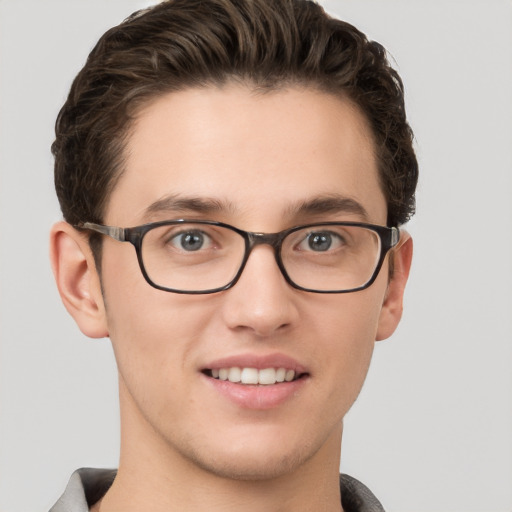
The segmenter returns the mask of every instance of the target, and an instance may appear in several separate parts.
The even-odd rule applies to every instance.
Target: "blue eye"
[[[298,247],[303,251],[324,252],[338,248],[342,246],[344,242],[343,238],[339,235],[331,231],[315,231],[307,234]]]
[[[211,244],[211,240],[204,232],[193,230],[195,231],[189,231],[177,234],[171,238],[170,243],[175,247],[181,250],[189,252],[198,251],[202,249],[208,248]]]
[[[308,236],[308,244],[309,248],[315,251],[327,251],[331,247],[332,243],[332,236],[327,233],[314,233]]]

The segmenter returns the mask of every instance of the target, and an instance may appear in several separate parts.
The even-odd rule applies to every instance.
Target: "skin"
[[[142,278],[132,245],[104,238],[102,266],[103,294],[86,237],[62,221],[53,228],[51,238],[52,263],[63,302],[83,332],[90,337],[111,337],[119,371],[122,435],[119,474],[108,494],[94,509],[104,512],[141,510],[164,511],[220,510],[325,511],[341,511],[338,482],[342,421],[360,391],[368,369],[375,341],[390,336],[401,318],[403,293],[412,256],[412,242],[405,232],[395,254],[395,272],[389,281],[386,262],[373,286],[357,293],[323,295],[296,290],[286,283],[277,266],[271,247],[263,245],[254,250],[238,283],[230,290],[210,295],[181,295],[155,290]],[[221,88],[191,89],[169,94],[152,102],[137,116],[127,148],[125,171],[112,194],[103,223],[124,228],[162,219],[190,218],[219,220],[249,231],[274,232],[307,222],[349,220],[385,225],[387,208],[379,183],[371,133],[362,115],[348,100],[308,89],[290,88],[260,95],[239,84]],[[218,358],[245,354],[261,356],[278,353],[289,356],[307,368],[307,378],[295,394],[276,407],[262,410],[241,407],[217,392],[200,370]],[[170,194],[182,197],[211,198],[225,205],[213,211],[169,210],[146,213],[147,207]],[[364,208],[365,213],[352,211],[297,212],[297,204],[334,194],[352,199]]]

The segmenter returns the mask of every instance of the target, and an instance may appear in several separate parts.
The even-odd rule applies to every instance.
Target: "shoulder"
[[[356,479],[346,474],[340,474],[340,487],[342,499],[342,504],[345,512],[384,512],[382,505],[368,487]]]
[[[90,506],[103,497],[112,484],[116,474],[116,470],[110,469],[103,469],[83,468],[74,472],[71,476],[65,491],[49,512],[88,512]]]

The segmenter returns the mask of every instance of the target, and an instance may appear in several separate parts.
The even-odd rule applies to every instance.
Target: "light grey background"
[[[421,168],[417,216],[408,226],[415,239],[415,260],[407,293],[405,316],[393,339],[378,344],[365,389],[346,420],[341,469],[367,482],[390,512],[510,512],[512,508],[512,2],[501,0],[326,0],[328,10],[353,23],[389,48],[405,81],[409,116],[415,132]],[[49,152],[55,118],[73,78],[95,41],[104,31],[137,8],[151,3],[138,0],[0,0],[0,512],[46,511],[61,493],[71,472],[82,465],[115,467],[119,451],[115,366],[108,341],[91,341],[82,336],[66,313],[54,287],[47,255],[49,226],[60,217],[52,183],[52,160]]]

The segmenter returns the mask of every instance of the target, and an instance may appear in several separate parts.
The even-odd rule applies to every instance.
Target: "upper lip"
[[[278,353],[264,355],[246,354],[234,355],[217,359],[205,365],[202,369],[207,370],[236,367],[243,368],[254,368],[259,370],[269,368],[283,368],[293,370],[298,374],[302,374],[307,372],[306,368],[293,358],[284,354]]]

